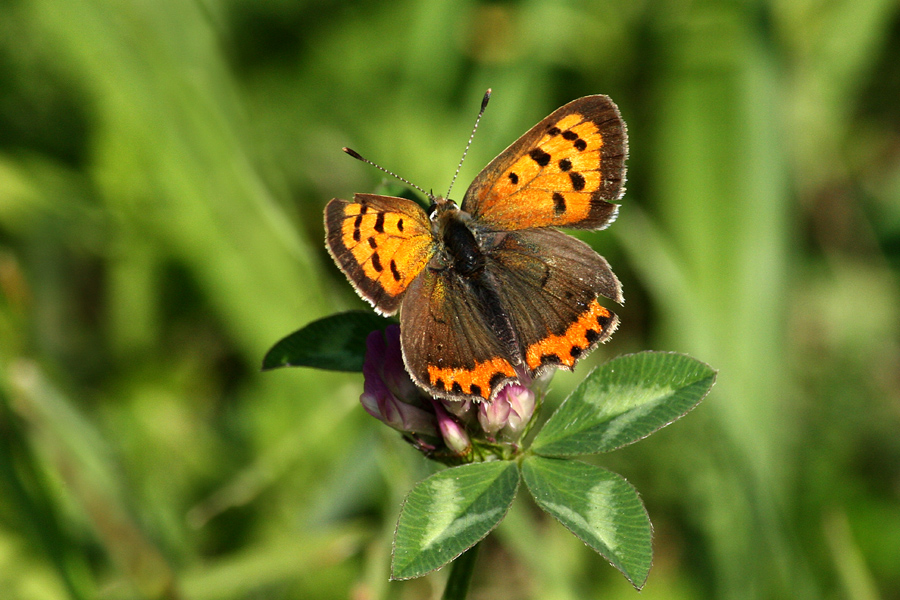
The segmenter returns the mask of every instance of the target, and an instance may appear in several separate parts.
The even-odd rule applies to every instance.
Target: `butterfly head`
[[[462,210],[459,206],[456,201],[439,196],[430,196],[431,204],[427,210],[428,217],[432,225],[432,232],[437,239],[442,239],[450,224],[456,221],[469,227],[472,217],[468,212]]]
[[[460,211],[459,206],[454,200],[440,196],[435,196],[430,194],[429,197],[430,204],[427,210],[428,215],[431,221],[434,222],[447,217],[443,216],[449,214],[454,214]]]

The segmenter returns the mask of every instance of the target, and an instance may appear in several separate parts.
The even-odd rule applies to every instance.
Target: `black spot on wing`
[[[554,211],[556,215],[560,215],[566,213],[566,205],[565,198],[558,192],[553,192],[552,197],[554,204]]]
[[[377,216],[376,221],[374,228],[378,233],[384,233],[385,213],[380,211]]]
[[[375,249],[377,246],[376,240],[372,237],[369,237],[367,241],[370,247],[370,248]]]
[[[476,384],[471,384],[470,387],[470,394],[473,395],[481,396],[482,395],[482,391],[480,386]]]
[[[585,140],[578,138],[573,144],[574,147],[579,151],[584,151],[587,146],[587,142],[586,144]]]
[[[495,372],[491,377],[489,381],[489,384],[492,390],[501,383],[505,379],[505,375],[499,372]]]
[[[553,354],[546,354],[541,357],[541,365],[558,365],[562,364],[560,357],[555,353]]]
[[[395,262],[392,258],[389,265],[391,273],[395,281],[401,281],[401,275],[398,270]]]
[[[508,177],[511,183],[515,185],[518,183],[519,179],[517,174],[513,172],[508,173]]]
[[[354,223],[354,228],[353,237],[354,241],[359,242],[361,239],[361,234],[360,229],[363,218],[363,211],[361,208],[361,212],[356,216]],[[361,207],[365,209],[365,204]]]
[[[545,267],[544,272],[540,280],[540,287],[545,288],[548,282],[551,275],[551,271],[550,271],[549,267]]]
[[[546,166],[551,159],[551,155],[547,153],[539,148],[535,148],[528,154],[536,163],[542,167]]]
[[[377,252],[374,252],[371,257],[372,264],[376,271],[381,272],[383,269],[380,259],[380,257]]]
[[[574,190],[579,191],[583,190],[585,186],[585,179],[580,173],[572,171],[568,173],[571,180],[572,184]]]
[[[569,171],[572,167],[571,161],[567,158],[565,158],[559,161],[559,167],[561,171],[565,172]]]

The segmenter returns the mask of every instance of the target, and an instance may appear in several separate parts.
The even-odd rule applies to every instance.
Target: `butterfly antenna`
[[[470,147],[481,118],[491,97],[491,89],[489,88],[485,93],[482,101],[480,110],[478,114],[473,128],[465,149],[452,180],[446,196],[449,200],[450,193],[459,173]]]
[[[422,188],[414,184],[408,180],[363,157],[359,153],[349,148],[345,147],[341,149],[349,155],[354,158],[370,165],[393,177],[426,195],[429,199],[433,199],[433,194],[428,193]]]

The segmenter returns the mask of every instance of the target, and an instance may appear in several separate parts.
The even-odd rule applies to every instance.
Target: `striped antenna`
[[[452,180],[446,196],[448,200],[450,197],[450,193],[459,173],[464,160],[469,150],[481,118],[491,97],[491,89],[489,88],[485,93],[482,101],[480,110],[478,114],[468,142],[462,156]]]
[[[370,165],[376,168],[423,193],[427,197],[432,200],[433,194],[427,192],[422,188],[414,184],[408,180],[398,175],[363,157],[359,153],[349,148],[345,147],[341,150],[354,158]]]

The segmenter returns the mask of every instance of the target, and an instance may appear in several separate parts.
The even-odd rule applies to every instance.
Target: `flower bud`
[[[484,431],[489,434],[495,433],[507,425],[511,410],[509,402],[500,393],[494,401],[482,402],[478,404],[478,419],[481,426]]]
[[[465,431],[460,425],[444,408],[441,402],[434,400],[432,402],[437,418],[437,422],[442,436],[447,447],[458,455],[465,455],[471,448],[471,442]]]
[[[535,394],[532,390],[517,384],[510,384],[500,391],[498,398],[504,398],[508,403],[510,407],[510,412],[507,427],[510,432],[515,434],[521,432],[528,424],[534,412],[535,406]]]
[[[447,412],[461,420],[463,422],[467,422],[473,419],[474,415],[472,413],[473,404],[471,400],[451,400],[442,398],[440,401]]]

